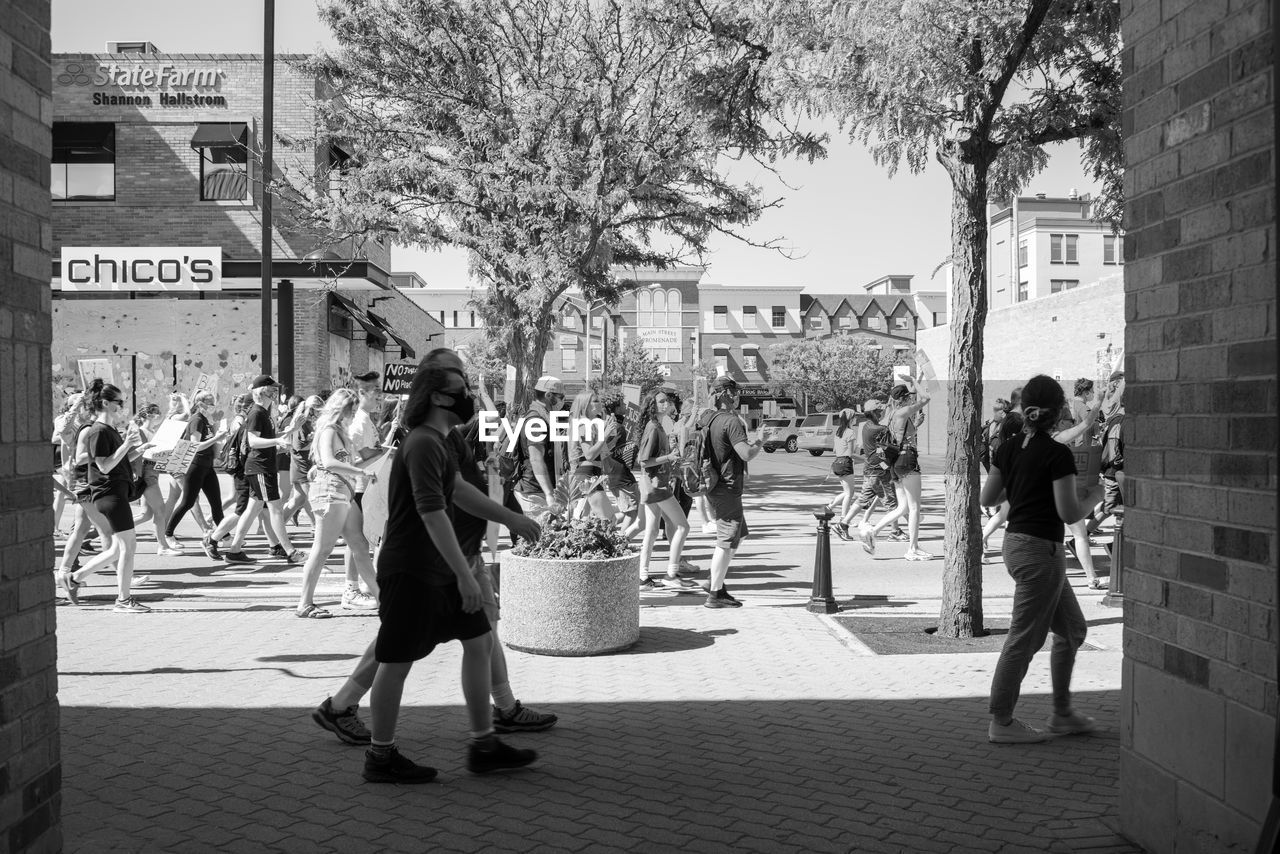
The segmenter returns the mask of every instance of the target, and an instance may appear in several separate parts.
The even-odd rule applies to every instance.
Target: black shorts
[[[278,472],[273,472],[245,475],[250,496],[257,500],[270,502],[280,499]]]
[[[132,507],[126,496],[107,494],[94,499],[93,504],[106,520],[113,534],[134,529]]]
[[[901,480],[911,474],[917,474],[921,472],[918,461],[918,451],[913,447],[908,446],[902,448],[897,458],[893,464],[894,480]]]
[[[744,538],[750,534],[745,518],[741,494],[712,490],[706,494],[707,503],[716,521],[716,547],[728,550],[736,550]]]
[[[842,478],[853,474],[854,468],[852,458],[847,456],[839,456],[833,462],[831,468],[832,473],[836,476]]]
[[[380,606],[379,610],[380,626],[375,645],[375,659],[382,663],[401,663],[417,661],[429,655],[438,644],[454,640],[466,641],[486,634],[492,630],[483,608],[475,613],[467,613],[462,610],[462,600],[456,584],[434,586],[417,576],[405,572],[378,576]]]
[[[246,476],[242,474],[233,474],[234,494],[236,501],[234,509],[234,513],[238,516],[243,514],[247,508],[250,497],[250,491]]]

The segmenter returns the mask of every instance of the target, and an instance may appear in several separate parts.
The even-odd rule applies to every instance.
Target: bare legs
[[[665,519],[668,531],[672,532],[669,545],[668,576],[675,576],[679,568],[684,542],[689,532],[688,521],[675,498],[669,497],[656,504],[649,504],[641,550],[640,579],[642,581],[649,576],[649,563],[658,532],[659,523]]]

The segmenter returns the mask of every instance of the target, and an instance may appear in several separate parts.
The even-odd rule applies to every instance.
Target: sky
[[[760,184],[767,198],[784,197],[782,206],[765,212],[746,233],[755,243],[777,239],[791,256],[721,237],[712,239],[704,282],[738,286],[802,285],[811,292],[861,292],[860,286],[886,275],[913,275],[916,290],[941,289],[940,281],[930,282],[931,271],[950,253],[950,183],[936,163],[919,176],[900,171],[891,179],[862,146],[833,137],[827,158],[812,164],[798,160],[779,163],[782,182],[761,169],[739,166],[734,173],[736,179]],[[213,14],[200,14],[197,26],[169,0],[53,0],[52,45],[54,52],[103,52],[106,41],[148,40],[167,53],[262,53],[262,6],[258,0],[224,0]],[[329,31],[317,18],[315,0],[276,0],[276,51],[302,53],[333,43]],[[394,271],[416,271],[431,287],[471,287],[466,255],[456,249],[396,248],[391,259]],[[1081,170],[1078,144],[1052,146],[1050,164],[1023,192],[1065,197],[1071,190],[1096,193],[1099,188]]]

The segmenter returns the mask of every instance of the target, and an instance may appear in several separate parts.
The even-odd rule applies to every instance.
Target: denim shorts
[[[313,467],[311,474],[311,479],[308,489],[308,498],[313,512],[319,515],[324,513],[333,505],[349,506],[352,502],[353,494],[351,489],[340,476]]]

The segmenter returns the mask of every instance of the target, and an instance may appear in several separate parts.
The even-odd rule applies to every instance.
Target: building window
[[[851,328],[852,324],[852,319],[850,315],[845,315],[838,318],[838,322],[839,328],[843,330]]]
[[[727,373],[728,367],[728,358],[726,354],[719,353],[714,356],[717,371],[717,375],[722,375]]]
[[[744,372],[757,372],[758,368],[757,363],[758,355],[754,353],[744,353],[743,358],[743,368]]]
[[[1017,299],[1018,302],[1027,301],[1029,294],[1029,289],[1028,282],[1023,281],[1018,284]]]
[[[53,123],[52,136],[51,188],[52,200],[74,200],[113,201],[115,197],[115,150],[114,123]]]
[[[1018,264],[1020,268],[1028,266],[1028,243],[1024,240],[1019,242],[1018,255]]]
[[[477,325],[475,312],[471,311],[469,314],[469,323],[471,328],[475,328]]]
[[[771,324],[773,329],[784,329],[786,326],[786,310],[785,306],[773,306],[772,311]]]
[[[1051,234],[1051,263],[1059,263],[1074,264],[1078,263],[1078,235],[1072,234]]]
[[[577,350],[572,348],[562,348],[561,352],[562,356],[562,370],[565,372],[577,372]]]
[[[728,316],[727,306],[714,306],[714,321],[713,328],[722,330],[728,328],[727,318]]]
[[[878,316],[869,316],[865,318],[867,328],[879,330],[881,327],[881,318]]]
[[[1122,255],[1119,236],[1114,235],[1103,235],[1104,251],[1104,256],[1103,263],[1106,265],[1116,265],[1122,263]]]
[[[591,328],[597,330],[603,329],[604,323],[604,317],[601,315],[594,315],[591,320]]]
[[[577,330],[577,314],[570,308],[566,308],[563,317],[563,328],[575,331]]]
[[[603,373],[603,348],[594,345],[590,350],[590,369],[592,373]]]
[[[1051,293],[1058,293],[1076,288],[1079,284],[1079,280],[1051,280]]]
[[[637,327],[642,329],[653,327],[653,292],[649,290],[643,290],[638,293],[637,298]]]
[[[894,319],[894,328],[897,330],[908,330],[910,326],[908,317],[899,317]]]
[[[824,322],[822,316],[815,316],[810,318],[809,323],[810,329],[819,330],[823,328]]]
[[[758,328],[757,313],[757,308],[753,305],[743,306],[743,326],[744,330],[755,330]]]
[[[672,328],[682,328],[682,297],[678,290],[672,289],[667,292],[667,310],[665,326]]]

